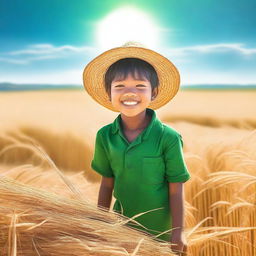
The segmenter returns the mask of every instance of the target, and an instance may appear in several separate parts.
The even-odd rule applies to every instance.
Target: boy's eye
[[[137,87],[146,87],[146,86],[142,84],[138,84],[138,85],[135,86]],[[116,85],[115,88],[118,87],[124,87],[124,85]]]

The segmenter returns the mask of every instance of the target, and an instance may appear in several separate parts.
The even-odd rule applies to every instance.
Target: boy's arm
[[[114,186],[114,177],[106,177],[102,176],[101,184],[98,197],[98,207],[103,207],[109,210],[111,204],[113,188]]]
[[[172,232],[173,235],[181,235],[183,230],[184,222],[184,207],[183,188],[183,184],[182,182],[179,182],[175,183],[169,183],[169,201],[172,217],[172,230],[174,227],[174,230]]]
[[[171,251],[178,255],[187,255],[187,244],[186,239],[183,234],[184,214],[184,208],[183,189],[183,185],[182,181],[177,183],[169,183],[169,184],[170,206],[172,214],[172,229],[174,228],[176,229],[172,230],[171,238],[170,243],[171,241]]]

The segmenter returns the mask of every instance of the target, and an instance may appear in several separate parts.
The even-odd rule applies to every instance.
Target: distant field
[[[119,250],[121,246],[131,252],[131,247],[138,243],[134,235],[125,238],[125,230],[117,228],[113,237],[96,232],[99,230],[112,232],[106,219],[92,222],[89,233],[98,235],[93,238],[75,230],[66,229],[65,225],[61,226],[61,220],[54,217],[54,211],[65,214],[66,221],[72,225],[82,220],[68,210],[70,206],[75,207],[74,201],[58,206],[56,194],[66,198],[73,198],[76,191],[72,185],[79,190],[84,198],[92,205],[96,206],[100,176],[90,169],[90,165],[94,148],[95,134],[100,127],[113,121],[118,114],[104,108],[93,101],[84,91],[77,90],[49,91],[0,92],[0,174],[23,183],[24,187],[9,183],[0,182],[0,203],[4,210],[0,215],[0,225],[7,227],[0,232],[0,248],[7,250],[9,238],[17,233],[23,242],[19,250],[29,250],[28,256],[35,255],[29,239],[43,237],[42,241],[38,238],[38,248],[48,248],[48,255],[56,249],[52,241],[70,241],[65,245],[77,249],[77,255],[89,252],[88,247],[81,247],[92,239],[101,246],[103,240],[107,250]],[[255,174],[256,166],[256,91],[181,90],[170,103],[156,111],[159,119],[171,126],[181,133],[184,141],[184,154],[187,165],[192,177],[185,185],[186,213],[186,232],[190,255],[203,255],[207,256],[220,255],[256,255],[256,213],[255,198],[256,178]],[[41,202],[39,208],[33,208],[35,204],[25,199],[30,195],[28,185],[54,194],[44,196],[44,201],[40,196],[41,191],[33,192],[33,202]],[[141,255],[149,255],[155,248],[165,255],[155,244],[145,243],[146,239],[141,246]],[[12,217],[15,206],[22,211],[28,210],[33,215],[19,219]],[[87,221],[91,223],[90,214],[98,212],[87,206],[82,206],[84,216],[88,217]],[[119,244],[117,238],[122,234],[122,238],[130,242]],[[35,226],[30,233],[27,224],[33,222]],[[47,219],[45,211],[52,211],[52,218]],[[51,238],[44,236],[46,231],[53,234]],[[52,226],[43,226],[46,218]],[[39,144],[43,151],[34,146]],[[59,228],[61,232],[51,233]],[[15,222],[24,224],[15,226]],[[66,176],[61,176],[56,169]],[[119,253],[111,255],[127,255]],[[12,205],[12,195],[15,200]],[[91,255],[104,255],[99,253]]]
[[[107,110],[93,101],[84,91],[76,90],[57,90],[55,91],[39,91],[17,92],[6,92],[0,93],[0,109],[1,127],[9,126],[16,127],[21,124],[28,124],[39,125],[40,127],[49,126],[52,128],[61,126],[63,130],[69,130],[75,132],[81,129],[83,131],[88,130],[92,132],[103,124],[111,122],[117,115],[117,113]],[[254,126],[256,118],[256,91],[217,91],[205,90],[189,91],[185,90],[179,92],[171,102],[157,111],[160,118],[164,120],[175,121],[186,121],[194,123],[205,124],[210,120],[222,122],[223,125],[228,124],[236,126],[236,124],[244,122],[248,124]],[[90,118],[80,118],[88,116],[90,113]]]

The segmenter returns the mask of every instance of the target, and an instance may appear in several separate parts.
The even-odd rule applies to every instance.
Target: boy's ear
[[[158,93],[157,87],[156,89],[155,87],[152,91],[152,95],[151,100],[154,100],[156,97]]]

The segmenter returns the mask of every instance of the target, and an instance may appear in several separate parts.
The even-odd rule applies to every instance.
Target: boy
[[[98,206],[109,209],[113,192],[116,199],[113,210],[131,218],[137,214],[144,213],[134,219],[141,225],[135,227],[149,233],[160,239],[176,244],[171,247],[174,251],[186,252],[186,243],[182,234],[184,222],[183,209],[183,185],[190,177],[183,156],[182,148],[183,144],[181,135],[174,129],[164,124],[158,119],[154,110],[169,102],[176,94],[179,88],[179,73],[173,64],[163,56],[149,49],[130,44],[104,52],[89,63],[84,70],[83,79],[86,91],[99,103],[107,108],[120,113],[114,122],[103,127],[97,132],[94,157],[90,166],[102,176],[98,200]],[[135,226],[130,222],[129,226]]]

